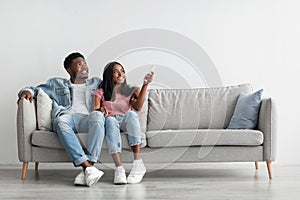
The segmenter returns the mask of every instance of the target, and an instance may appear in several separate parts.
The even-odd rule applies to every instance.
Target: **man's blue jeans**
[[[129,111],[124,115],[126,116],[121,116],[119,115],[107,117],[105,123],[105,130],[106,140],[108,148],[109,153],[111,154],[119,152],[121,152],[122,149],[121,130],[128,133],[127,134],[128,144],[131,146],[137,145],[142,143],[142,137],[138,115],[134,112],[133,111]]]
[[[80,166],[84,161],[98,162],[101,151],[103,141],[104,137],[104,129],[105,119],[103,113],[96,111],[94,111],[88,115],[82,114],[64,114],[54,119],[53,126],[54,131],[56,132],[61,142],[75,166]],[[87,152],[85,153],[81,145],[79,140],[75,134],[79,132],[88,132],[88,137]]]

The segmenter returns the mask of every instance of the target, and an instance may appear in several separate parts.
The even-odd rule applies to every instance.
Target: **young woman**
[[[146,171],[146,169],[140,156],[140,148],[142,141],[140,126],[138,116],[132,109],[139,111],[142,107],[145,97],[148,84],[152,82],[153,76],[153,71],[145,76],[143,85],[141,89],[137,87],[130,87],[126,81],[125,71],[122,65],[117,62],[111,62],[106,65],[103,74],[103,80],[99,88],[95,93],[94,109],[102,112],[106,118],[105,123],[105,131],[109,154],[111,153],[116,167],[114,175],[114,184],[140,183]],[[127,132],[127,136],[128,142],[132,149],[134,156],[133,166],[126,180],[125,168],[122,165],[121,157],[122,143],[120,130]]]

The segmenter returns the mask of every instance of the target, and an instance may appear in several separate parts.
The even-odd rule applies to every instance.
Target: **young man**
[[[75,185],[84,185],[91,186],[99,180],[103,174],[103,172],[94,167],[94,163],[98,162],[104,136],[104,125],[105,119],[103,114],[97,111],[93,111],[93,93],[98,87],[101,82],[99,78],[95,77],[88,80],[88,74],[89,70],[84,57],[82,54],[76,52],[67,56],[64,61],[64,67],[70,76],[70,79],[58,78],[49,79],[47,82],[36,87],[29,87],[25,88],[19,92],[19,97],[18,102],[24,98],[32,102],[33,98],[36,98],[39,88],[43,89],[53,101],[52,117],[53,125],[53,129],[57,134],[66,151],[73,162],[75,166],[81,166],[84,170],[76,176],[74,182]],[[85,153],[76,135],[77,132],[88,132],[88,141],[87,152]]]

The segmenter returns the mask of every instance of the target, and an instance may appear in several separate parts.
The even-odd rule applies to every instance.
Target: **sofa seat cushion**
[[[64,149],[56,133],[55,132],[38,130],[33,132],[31,140],[32,145],[42,147],[49,148]],[[88,139],[88,134],[86,133],[78,133],[77,136],[79,138],[80,142],[84,148],[86,148]],[[131,149],[129,145],[128,146],[127,135],[124,133],[122,133],[122,139],[123,149]],[[105,139],[104,139],[102,148],[107,149],[107,145]],[[142,147],[145,147],[146,145],[146,139],[143,139]],[[142,137],[145,138],[145,135]]]
[[[146,133],[148,147],[176,147],[199,146],[213,146],[217,145],[239,146],[258,146],[263,144],[264,137],[262,132],[257,130],[239,130],[217,129],[187,129],[183,130],[170,130],[150,131]]]

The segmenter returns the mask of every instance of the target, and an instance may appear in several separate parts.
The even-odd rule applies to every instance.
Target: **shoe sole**
[[[75,186],[87,186],[87,184],[78,183],[74,183]]]
[[[124,185],[128,183],[126,182],[122,182],[118,183],[113,183],[116,185]]]
[[[126,182],[114,182],[115,185],[123,185],[127,184],[127,180]]]

